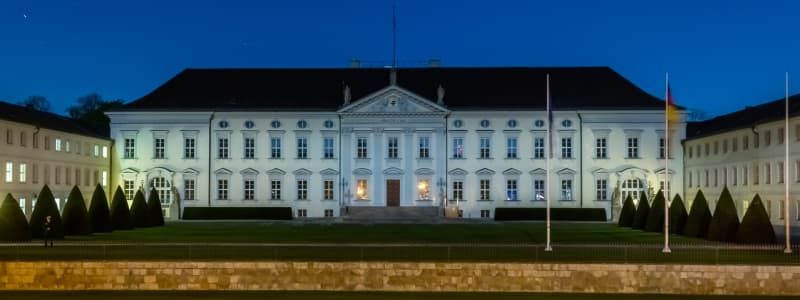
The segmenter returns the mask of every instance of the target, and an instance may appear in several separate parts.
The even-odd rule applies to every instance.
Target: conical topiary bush
[[[113,230],[110,217],[108,202],[105,192],[99,183],[95,189],[91,201],[89,211],[89,215],[91,222],[93,232],[110,232]]]
[[[77,186],[74,186],[69,195],[62,214],[63,226],[65,235],[90,235],[92,232],[91,227],[91,223],[82,193]]]
[[[618,226],[623,227],[630,227],[632,226],[636,210],[636,208],[632,198],[629,194],[626,198],[622,208],[620,214],[618,222]]]
[[[663,232],[664,221],[665,213],[664,215],[665,207],[665,199],[663,191],[659,191],[655,197],[646,220],[644,230],[650,232]]]
[[[164,226],[164,219],[161,206],[160,199],[158,193],[155,189],[151,189],[147,205],[149,210],[150,224],[152,226]]]
[[[113,195],[110,212],[111,223],[113,230],[129,230],[133,228],[133,224],[131,218],[129,207],[123,191],[119,186],[115,191]]]
[[[63,238],[63,224],[57,204],[51,191],[47,185],[44,185],[40,191],[36,200],[29,224],[30,224],[32,238],[40,239],[43,238],[44,232],[43,226],[47,216],[51,216],[51,221],[52,223],[49,238],[55,239],[59,239]]]
[[[777,242],[777,239],[772,225],[763,203],[757,193],[749,206],[736,233],[736,243],[757,244],[773,244]]]
[[[145,198],[141,190],[138,190],[135,195],[131,207],[131,219],[135,228],[151,227],[148,208],[146,203]]]
[[[8,241],[19,242],[31,240],[31,233],[29,225],[17,201],[8,193],[0,205],[0,241]]]
[[[738,228],[740,223],[738,217],[737,211],[731,195],[726,186],[724,187],[717,204],[709,226],[708,239],[716,241],[731,242],[735,241]]]
[[[687,236],[705,238],[708,232],[708,226],[712,217],[708,204],[701,190],[698,191],[692,204],[683,234]]]
[[[632,229],[644,229],[645,224],[650,210],[650,206],[647,198],[645,193],[641,191],[639,201],[634,218],[632,225]]]
[[[680,196],[676,195],[673,199],[670,205],[669,212],[669,229],[671,234],[681,234],[683,233],[688,216],[685,206]]]

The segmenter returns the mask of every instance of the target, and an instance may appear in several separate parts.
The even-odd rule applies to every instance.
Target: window
[[[134,196],[134,181],[132,180],[123,180],[123,190],[125,197],[126,201],[132,201]]]
[[[455,137],[457,138],[453,138],[453,158],[456,159],[462,159],[463,157],[464,145],[464,138],[462,137]]]
[[[127,159],[134,159],[135,157],[135,139],[131,138],[125,138],[124,141],[124,158]]]
[[[738,168],[734,166],[731,170],[732,170],[732,186],[734,186],[738,185]]]
[[[108,182],[108,172],[106,171],[102,171],[101,174],[101,184],[103,187],[107,186]]]
[[[764,184],[770,184],[771,182],[771,165],[770,163],[766,163],[765,165]]]
[[[37,184],[39,183],[38,174],[38,165],[34,163],[33,165],[32,163],[32,183]]]
[[[732,152],[737,152],[738,150],[738,137],[733,137],[731,141],[731,148]]]
[[[672,182],[669,183],[668,186],[665,187],[665,181],[661,180],[660,182],[659,180],[659,191],[663,191],[664,194],[667,199],[670,194],[670,188],[672,184]]]
[[[572,138],[568,137],[565,137],[561,139],[561,155],[562,159],[571,159],[572,157]]]
[[[489,159],[490,157],[490,138],[486,137],[481,137],[479,147],[480,147],[479,151],[481,160],[482,159]]]
[[[80,184],[81,176],[81,172],[80,168],[77,168],[76,166],[74,174],[75,181],[75,184],[78,185]],[[69,177],[68,175],[67,177]]]
[[[329,218],[335,217],[334,216],[334,210],[332,209],[325,209],[324,212],[324,217]]]
[[[64,145],[65,145],[64,149],[65,147],[65,152],[69,153],[71,149],[70,148],[70,144],[69,140],[65,140]]]
[[[297,212],[297,217],[302,218],[308,217],[307,216],[307,209],[298,209]]]
[[[517,180],[507,180],[506,192],[507,196],[506,200],[509,201],[515,201],[519,200],[518,197],[517,184]]]
[[[297,141],[297,158],[300,159],[307,159],[308,157],[308,139],[304,137],[302,138],[298,138]]]
[[[281,127],[281,122],[277,120],[272,120],[274,121],[271,121],[270,125],[271,127],[276,129]]]
[[[56,138],[55,141],[55,145],[54,150],[60,152],[62,149],[62,140],[60,138]]]
[[[26,199],[24,198],[20,198],[19,201],[19,206],[24,216],[25,213],[26,215]]]
[[[192,138],[185,138],[184,141],[184,158],[188,159],[192,159],[196,158],[196,139]]]
[[[709,186],[709,170],[705,170],[705,175],[704,186],[707,187]]]
[[[6,136],[7,144],[13,144],[13,132],[10,128],[6,130]]]
[[[301,120],[297,122],[297,127],[301,129],[303,129],[307,128],[308,124],[307,125],[307,121],[303,120]]]
[[[329,129],[334,127],[334,122],[331,120],[327,120],[325,121],[324,122],[324,126],[325,128],[329,128]]]
[[[628,138],[627,141],[627,158],[639,158],[638,153],[639,155],[639,142],[638,144],[639,139],[637,138]]]
[[[245,179],[244,182],[244,200],[254,200],[255,198],[255,180],[251,179]]]
[[[452,189],[453,193],[452,196],[452,200],[459,201],[463,201],[463,181],[453,181]]]
[[[330,159],[334,158],[334,139],[329,137],[327,137],[323,139],[323,157],[326,159]]]
[[[753,165],[753,183],[754,185],[758,185],[759,183],[759,165],[755,163]]]
[[[102,157],[104,158],[108,158],[108,148],[107,146],[103,146],[102,149]]]
[[[221,159],[228,159],[229,157],[229,139],[226,137],[222,137],[218,138],[218,158]]]
[[[19,166],[19,182],[22,183],[26,183],[27,181],[27,164],[23,163],[20,163]]]
[[[481,216],[481,218],[491,218],[490,210],[486,209],[482,209],[484,210],[480,210]]]
[[[748,183],[748,169],[746,165],[742,167],[742,185],[747,185]]]
[[[722,153],[725,154],[728,152],[728,143],[729,143],[728,139],[724,139],[722,145]]]
[[[570,179],[564,179],[562,180],[561,181],[561,200],[573,200],[572,189],[572,180]]]
[[[154,177],[153,180],[152,185],[155,190],[158,194],[161,205],[169,205],[171,202],[171,183],[164,177]],[[227,179],[226,182],[226,197],[223,199],[227,199]]]
[[[716,155],[719,153],[719,141],[714,141],[713,146],[713,154]]]
[[[637,179],[627,179],[622,182],[621,189],[622,196],[620,201],[625,201],[629,196],[637,205],[641,194],[644,190],[644,186],[641,180]]]
[[[397,159],[398,157],[398,138],[396,137],[389,137],[388,139],[387,152],[388,150],[387,157],[390,159]]]
[[[217,186],[217,193],[218,197],[216,198],[219,200],[228,200],[228,180],[226,179],[218,179]]]
[[[369,156],[367,156],[368,151],[367,146],[367,138],[365,137],[359,137],[357,140],[357,150],[356,157],[360,159],[365,159]]]
[[[13,182],[13,162],[9,162],[11,161],[7,162],[6,161],[5,176],[5,181],[6,183],[10,183]]]
[[[300,200],[307,200],[308,198],[308,187],[307,180],[297,180],[297,199]]]
[[[771,142],[771,131],[767,130],[766,129],[764,136],[764,145],[766,146],[770,146]]]
[[[602,159],[606,159],[607,157],[607,139],[605,138],[597,138],[595,142],[595,158]]]
[[[543,159],[545,156],[545,139],[542,137],[535,137],[534,140],[534,158],[537,159]]]
[[[710,154],[710,147],[709,143],[705,143],[704,148],[704,152],[706,157],[708,157]]]
[[[461,128],[463,125],[463,121],[461,120],[456,120],[453,122],[453,126],[456,128]]]
[[[534,197],[533,201],[542,201],[546,200],[545,197],[545,180],[541,179],[536,179],[533,181]]]
[[[419,140],[419,158],[424,159],[430,158],[430,138],[428,137],[420,137]]]
[[[479,199],[482,200],[490,200],[490,180],[482,179],[481,181],[480,179],[479,192]]]
[[[749,146],[749,136],[746,135],[742,137],[742,149],[744,150],[748,150]]]
[[[221,128],[225,128],[229,127],[229,123],[227,121],[223,120],[218,122],[218,126]]]
[[[155,146],[154,151],[154,158],[157,159],[164,159],[165,157],[165,139],[163,138],[156,138],[154,141]],[[95,155],[97,156],[98,148],[96,144],[95,147]]]
[[[605,179],[599,179],[597,180],[596,181],[596,200],[607,200],[607,195],[608,197],[607,190],[607,180]]]
[[[754,133],[753,144],[753,146],[755,149],[759,148],[760,138],[758,133]]]
[[[663,159],[665,158],[666,142],[665,138],[660,138],[659,141],[659,158]]]
[[[21,130],[19,137],[20,135],[20,146],[25,147],[27,146],[27,137],[26,132],[22,131]]]
[[[60,166],[56,166],[55,169],[55,184],[61,184],[61,168]],[[76,178],[76,185],[80,185],[80,177]],[[88,174],[87,177],[88,179]]]
[[[253,121],[252,120],[248,120],[244,122],[244,127],[248,129],[250,129],[254,128],[255,125]]]
[[[45,136],[44,141],[44,149],[46,150],[50,150],[50,138],[49,136]]]
[[[421,200],[430,200],[430,180],[426,179],[420,179],[418,183],[418,199]]]
[[[280,200],[281,198],[281,181],[279,180],[271,180],[271,190],[270,199],[273,200]]]
[[[782,161],[778,163],[778,183],[784,183],[784,179],[785,175],[784,169],[784,165],[783,161]]]
[[[516,128],[517,126],[517,121],[512,119],[512,120],[507,121],[507,126],[510,128]]]
[[[563,120],[562,122],[562,126],[565,128],[570,128],[572,124],[572,121],[570,120]]]
[[[719,180],[718,180],[719,178],[718,173],[718,169],[715,168],[714,171],[714,185],[715,187],[718,186]]]
[[[279,137],[273,137],[270,139],[271,151],[271,158],[274,159],[280,159],[281,157],[281,138]]]
[[[34,132],[32,136],[33,137],[32,144],[33,148],[38,148],[39,146],[39,138],[38,140],[39,135],[38,132]]]
[[[251,137],[245,137],[244,140],[244,159],[254,159],[255,157],[255,138]]]
[[[490,125],[490,121],[484,119],[480,121],[480,127],[483,128],[488,128]]]
[[[517,138],[507,138],[507,153],[506,158],[514,159],[517,158],[517,142],[518,142]]]
[[[187,179],[185,180],[184,181],[184,200],[196,200],[195,191],[195,180],[193,179]]]
[[[368,198],[368,189],[367,180],[363,179],[359,179],[358,181],[357,179],[356,190],[356,199],[359,200],[367,200]]]
[[[334,181],[330,180],[326,180],[324,181],[323,182],[323,200],[333,200],[334,198]]]
[[[688,187],[692,188],[693,184],[692,178],[693,174],[690,170],[688,173],[687,171],[688,178],[687,183],[688,181]]]
[[[784,207],[785,202],[783,201],[778,201],[779,207],[779,219],[782,220],[784,219],[785,215],[785,211]]]

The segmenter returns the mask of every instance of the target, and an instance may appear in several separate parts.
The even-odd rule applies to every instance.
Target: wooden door
[[[386,183],[387,206],[400,206],[400,180],[387,180]]]

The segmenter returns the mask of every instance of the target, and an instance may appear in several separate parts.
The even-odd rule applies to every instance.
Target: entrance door
[[[387,180],[386,183],[387,206],[400,206],[400,180]]]

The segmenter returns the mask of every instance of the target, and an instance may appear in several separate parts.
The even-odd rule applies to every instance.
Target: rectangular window
[[[61,168],[60,166],[56,166],[55,169],[55,181],[54,179],[55,184],[61,184]],[[76,185],[80,185],[80,179],[78,178],[76,178]]]
[[[766,163],[765,165],[764,184],[770,184],[771,182],[771,165],[770,163]]]
[[[54,146],[55,151],[59,152],[62,151],[62,140],[60,138],[56,138],[55,141],[55,148]]]
[[[135,139],[131,138],[125,138],[124,141],[124,158],[127,159],[134,159],[135,157]]]
[[[659,141],[659,158],[663,159],[665,158],[666,142],[665,138],[660,138]]]
[[[192,159],[196,158],[196,139],[192,138],[185,138],[184,141],[184,158],[188,159]]]
[[[39,135],[38,132],[34,132],[32,136],[32,147],[36,149],[37,148],[39,148],[39,138],[38,140]]]
[[[281,138],[279,137],[273,137],[270,139],[271,153],[271,158],[274,159],[280,159],[281,157],[282,152],[281,147]]]
[[[357,140],[357,150],[356,157],[359,159],[364,159],[368,158],[367,138],[365,137],[359,137]]]
[[[489,209],[482,209],[484,210],[480,210],[481,214],[481,218],[491,218],[491,214]]]
[[[424,159],[430,158],[430,138],[428,137],[420,137],[419,140],[419,158]]]
[[[323,157],[326,159],[333,159],[334,157],[334,139],[332,138],[327,137],[323,139],[323,152],[324,150]]]
[[[7,162],[6,161],[5,176],[5,181],[6,183],[10,183],[13,182],[13,162],[9,162],[11,161]]]
[[[66,167],[65,170],[65,184],[68,185],[72,185],[72,171],[70,167]],[[78,178],[78,180],[77,178],[78,184],[80,179]]]
[[[744,150],[748,150],[749,146],[749,136],[746,135],[742,137],[742,149]]]
[[[195,191],[195,180],[193,179],[187,179],[185,180],[184,181],[184,200],[196,200]]]
[[[728,139],[724,139],[722,142],[722,153],[725,154],[728,152]]]
[[[628,138],[627,141],[627,158],[639,158],[638,153],[639,155],[639,147],[638,138]]]
[[[297,141],[297,158],[300,159],[307,159],[308,157],[308,139],[306,138],[298,138]]]
[[[37,184],[39,183],[38,172],[38,165],[34,163],[33,165],[32,163],[32,183]]]
[[[517,180],[507,180],[507,189],[506,187],[507,196],[506,200],[509,201],[514,201],[518,200]]]
[[[281,198],[281,181],[279,180],[271,180],[271,188],[270,199],[273,200],[280,200]]]
[[[602,159],[606,159],[607,157],[607,139],[605,138],[597,138],[595,142],[595,158]]]
[[[334,181],[330,180],[326,180],[324,181],[323,182],[323,199],[326,200],[334,200]]]
[[[307,209],[298,209],[297,212],[297,217],[299,218],[303,218],[307,217]]]
[[[783,161],[782,161],[778,163],[778,183],[784,183],[784,178],[785,176],[784,165]]]
[[[573,200],[572,185],[572,180],[568,179],[565,179],[561,180],[561,200],[568,201]]]
[[[753,144],[754,149],[755,149],[759,148],[760,138],[758,133],[754,133]]]
[[[719,141],[714,141],[713,146],[713,154],[716,155],[719,153]]]
[[[163,138],[156,138],[154,141],[155,146],[154,153],[154,158],[157,159],[164,159],[165,157],[165,139]],[[95,156],[97,156],[98,148],[96,144],[95,147]]]
[[[747,165],[743,165],[745,166],[742,166],[742,185],[747,185],[748,183],[748,169]]]
[[[7,144],[13,144],[13,132],[10,128],[6,130],[6,136]]]
[[[25,147],[27,146],[27,137],[26,132],[22,131],[21,130],[19,137],[20,135],[20,146]]]
[[[297,183],[297,199],[300,200],[307,200],[308,198],[308,187],[307,180],[298,180]]]
[[[738,150],[738,137],[733,137],[731,141],[732,152],[737,152]]]
[[[255,180],[250,179],[246,179],[245,181],[244,179],[244,200],[254,200],[255,198]]]
[[[693,174],[690,170],[689,172],[687,172],[688,177],[687,184],[688,182],[688,187],[692,188],[693,184],[692,178]]]
[[[463,201],[463,181],[453,181],[452,189],[453,193],[452,196],[452,200],[457,201]]]
[[[387,143],[388,141],[387,150],[387,157],[390,159],[397,159],[398,157],[398,138],[396,137],[389,137]]]
[[[218,200],[228,200],[228,180],[226,179],[218,179],[217,194],[218,192]]]
[[[542,137],[538,137],[534,138],[534,158],[537,159],[543,159],[545,156],[545,139]]]
[[[255,149],[256,143],[255,138],[249,137],[245,137],[244,140],[244,159],[255,159]]]
[[[108,172],[106,171],[102,171],[101,174],[101,184],[103,187],[107,186],[108,182]]]
[[[74,174],[75,174],[75,184],[78,185],[80,184],[81,176],[81,169],[76,167]]]
[[[334,210],[332,209],[325,209],[324,212],[324,217],[329,218],[335,217],[334,216]]]
[[[718,169],[714,169],[714,185],[715,187],[718,186],[719,182]]]
[[[367,180],[363,179],[359,179],[358,181],[357,179],[356,190],[356,199],[359,200],[367,200],[368,198],[368,189]]]
[[[607,200],[607,180],[605,179],[600,179],[596,180],[596,200]]]
[[[71,149],[70,148],[70,144],[69,140],[65,140],[64,142],[64,146],[65,152],[69,153]]]
[[[706,157],[708,157],[710,154],[710,145],[709,143],[705,143],[704,148],[704,152]]]
[[[480,158],[483,159],[489,159],[491,154],[490,151],[490,138],[486,137],[481,137],[480,140],[479,148]]]
[[[517,142],[518,142],[517,138],[507,138],[507,153],[506,158],[514,159],[517,158]]]
[[[430,200],[430,180],[426,179],[420,179],[417,186],[418,188],[418,199],[421,200]]]
[[[732,166],[732,186],[737,186],[738,184],[738,168],[734,166],[733,168]]]
[[[20,163],[19,168],[19,182],[22,183],[26,183],[27,181],[27,164],[23,163]]]
[[[488,180],[482,179],[481,181],[480,179],[479,192],[479,199],[482,200],[490,200],[490,180]]]
[[[229,157],[229,140],[230,139],[222,137],[224,138],[218,138],[218,158],[221,159],[228,159]]]
[[[561,139],[561,155],[562,159],[571,159],[572,157],[572,139],[567,137]]]
[[[50,142],[50,138],[49,136],[45,136],[44,139],[44,149],[46,150],[50,150],[51,147]]]
[[[753,166],[753,183],[754,185],[758,185],[759,183],[759,172],[760,174],[759,165],[756,163],[754,163]]]
[[[546,200],[545,196],[545,180],[541,179],[534,179],[533,182],[534,197],[533,201],[542,201]]]
[[[764,143],[765,147],[768,146],[770,146],[771,142],[771,132],[770,130],[766,130],[764,136]]]
[[[460,137],[456,137],[458,138],[453,138],[453,156],[451,156],[455,159],[461,159],[463,158],[464,150],[464,138]]]

